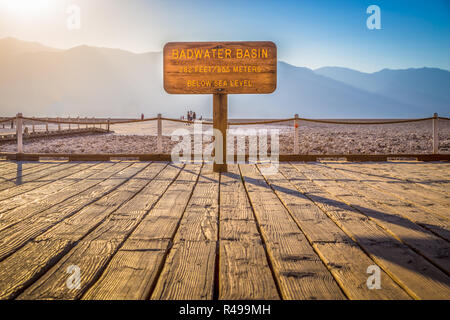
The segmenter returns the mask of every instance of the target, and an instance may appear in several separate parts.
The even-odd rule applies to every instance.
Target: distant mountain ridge
[[[431,105],[438,109],[450,110],[450,72],[436,68],[413,68],[401,70],[396,70],[384,69],[380,71],[372,73],[365,73],[346,68],[336,67],[324,67],[313,71],[319,74],[364,90],[382,95],[404,103],[420,107],[426,105]]]
[[[19,55],[24,53],[43,52],[57,52],[61,50],[49,47],[48,47],[36,42],[31,42],[21,41],[11,37],[10,37],[0,39],[0,59],[5,59],[11,56]]]
[[[210,118],[212,111],[212,97],[208,95],[168,95],[162,87],[162,54],[158,52],[137,54],[118,49],[79,46],[66,50],[53,49],[36,43],[31,43],[11,38],[2,38],[0,42],[0,116],[10,116],[20,112],[32,116],[64,116],[137,117],[142,113],[149,116],[159,113],[172,117],[179,117],[189,109]],[[235,118],[277,118],[290,117],[297,113],[303,117],[332,118],[390,118],[429,117],[434,111],[446,116],[450,116],[450,71],[432,68],[397,70],[383,70],[370,74],[338,67],[327,67],[314,70],[303,67],[296,67],[284,62],[279,62],[277,91],[268,95],[229,95],[229,116]]]

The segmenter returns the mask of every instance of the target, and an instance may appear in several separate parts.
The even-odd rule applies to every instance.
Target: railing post
[[[71,130],[71,125],[69,122],[68,126],[69,124],[69,130]],[[70,116],[68,116],[68,121],[70,121]]]
[[[432,122],[433,136],[433,154],[438,154],[439,150],[438,149],[439,144],[438,125],[438,114],[436,113],[434,113]]]
[[[48,127],[48,123],[47,121],[45,125],[46,127],[46,132],[50,131],[49,130]],[[48,121],[48,118],[45,119]]]
[[[157,150],[159,154],[162,154],[162,118],[161,120],[162,116],[160,113],[157,116]]]
[[[35,133],[35,124],[33,119],[32,125],[32,132]],[[33,117],[34,120],[35,117]]]
[[[58,131],[61,131],[61,124],[60,121],[59,123],[60,119],[61,118],[57,117],[58,125]]]
[[[299,128],[298,119],[298,114],[295,114],[294,118],[294,154],[298,154],[299,152],[299,148],[298,137],[299,131],[298,126]]]
[[[86,126],[86,130],[88,127],[88,123],[87,125],[88,119],[89,118],[85,117]]]
[[[22,113],[18,113],[16,117],[16,126],[17,148],[17,153],[23,153],[23,143],[22,120]]]
[[[108,118],[107,123],[107,132],[110,132],[110,118]]]
[[[79,124],[80,120],[80,118],[78,115],[77,120],[78,124],[77,122],[77,128],[80,129],[80,122]]]

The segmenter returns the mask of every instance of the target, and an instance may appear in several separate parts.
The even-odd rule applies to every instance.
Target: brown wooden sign
[[[164,48],[164,89],[170,94],[256,94],[271,93],[275,91],[277,80],[277,49],[275,43],[268,41],[254,41],[252,42],[171,42],[166,44]]]

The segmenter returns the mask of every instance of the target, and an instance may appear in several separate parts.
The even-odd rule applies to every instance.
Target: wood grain
[[[297,225],[255,167],[251,165],[240,165],[245,187],[251,202],[263,238],[266,244],[268,253],[283,299],[345,299],[345,296],[328,270],[314,251]]]
[[[416,202],[420,192],[424,192],[426,200],[447,204],[448,164],[412,162],[368,163],[280,163],[279,172],[271,175],[264,171],[265,165],[229,165],[229,172],[219,174],[211,171],[211,165],[131,162],[122,161],[95,163],[39,163],[25,168],[26,183],[0,191],[0,250],[0,299],[324,299],[450,299],[448,228],[447,219],[426,210]],[[366,283],[369,265],[381,267],[381,290],[368,290]],[[66,269],[72,265],[79,265],[81,273],[80,290],[68,289],[66,282],[71,274]],[[14,162],[0,163],[0,174],[4,168],[16,176],[18,168]],[[390,194],[380,183],[390,185],[392,192],[400,188],[402,196]]]
[[[74,184],[95,174],[103,169],[113,165],[113,163],[85,163],[75,167],[70,168],[69,170],[65,170],[66,174],[61,177],[58,172],[56,177],[52,175],[52,181],[42,185],[35,186],[35,188],[30,188],[22,189],[18,196],[14,193],[10,194],[7,189],[5,192],[0,192],[0,196],[7,200],[0,200],[0,214],[18,207],[25,207],[32,203],[37,203],[47,197],[55,194],[64,189],[69,187]],[[34,183],[32,182],[22,186],[27,186]]]
[[[383,290],[369,290],[366,283],[368,276],[366,272],[368,267],[377,264],[348,236],[321,210],[309,199],[295,188],[280,172],[275,174],[264,175],[267,181],[291,214],[317,253],[340,285],[345,294],[351,299],[367,299],[371,300],[376,299],[410,299],[409,295],[394,282],[386,273],[382,271],[381,275],[383,286]]]
[[[43,199],[13,209],[2,213],[0,221],[0,230],[5,230],[20,222],[24,225],[30,223],[28,219],[33,219],[34,223],[40,219],[48,220],[53,215],[60,215],[63,208],[73,209],[73,205],[81,207],[94,199],[96,195],[101,194],[100,190],[108,191],[112,183],[104,181],[132,164],[128,163],[118,163],[113,166],[106,164],[101,171],[73,185],[68,190],[64,189]],[[6,233],[2,233],[0,239],[4,238]],[[73,197],[79,195],[78,198],[72,199]]]
[[[0,185],[0,191],[10,188],[13,188],[17,186],[34,180],[39,179],[58,171],[64,168],[63,163],[46,163],[42,165],[37,165],[32,167],[19,164],[17,166],[16,171],[6,174],[2,177],[0,177],[1,184]],[[75,164],[69,164],[68,167],[71,167]],[[67,165],[67,163],[64,164]]]
[[[5,258],[32,239],[43,233],[67,218],[79,217],[80,215],[76,215],[81,210],[89,208],[90,211],[101,210],[102,207],[96,206],[95,202],[102,198],[109,199],[108,195],[119,186],[126,182],[128,178],[136,174],[143,167],[132,165],[114,174],[111,179],[106,180],[80,193],[57,205],[36,214],[30,216],[17,222],[17,217],[11,218],[15,219],[2,231],[0,241],[0,260]],[[92,204],[91,207],[86,205]],[[68,236],[70,239],[70,232]]]
[[[318,164],[316,172],[321,174],[320,178],[328,176],[334,185],[344,186],[353,194],[343,195],[342,199],[370,217],[399,237],[416,248],[420,251],[425,252],[425,255],[430,254],[429,258],[439,264],[444,264],[442,269],[450,270],[450,247],[448,243],[450,240],[450,224],[448,220],[442,217],[429,214],[423,214],[423,210],[419,207],[399,199],[389,193],[385,193],[376,188],[372,188],[372,181],[361,180],[353,175],[341,170],[333,170],[331,165],[327,165],[330,169]],[[436,235],[442,238],[440,240]]]
[[[94,165],[94,163],[78,163],[74,166],[60,166],[58,170],[50,173],[44,177],[39,178],[39,179],[24,183],[8,189],[0,191],[0,205],[7,199],[11,201],[12,198],[21,199],[24,194],[29,191],[36,191],[40,188],[47,185],[64,180],[65,178],[74,174],[77,174],[90,167]],[[0,211],[3,211],[4,207]],[[20,202],[16,202],[17,204]]]
[[[393,181],[413,183],[429,190],[439,195],[445,195],[447,198],[450,197],[450,164],[443,163],[407,162],[388,162],[386,163],[375,163],[369,166],[365,166],[365,164],[361,164],[357,167],[361,170],[355,171],[353,172],[363,173],[371,175],[382,175],[386,177],[390,177]]]
[[[205,165],[202,169],[198,180],[188,205],[181,220],[170,251],[151,297],[153,299],[176,300],[194,299],[199,300],[212,299],[214,292],[214,275],[216,255],[218,224],[219,173],[212,172],[212,165]]]
[[[45,169],[45,166],[42,166],[42,163],[36,162],[21,162],[9,161],[5,161],[5,162],[0,168],[0,181],[7,180],[15,178],[17,172],[22,171],[20,172],[24,173],[30,170],[30,169],[41,170]],[[57,163],[49,163],[49,165],[57,165]]]
[[[403,184],[393,183],[387,178],[379,176],[375,178],[373,177],[369,179],[364,179],[370,181],[370,186],[378,189],[383,192],[387,192],[404,201],[413,204],[430,213],[450,220],[450,213],[449,209],[450,203],[450,198],[446,200],[446,197],[436,195],[417,185],[410,183]],[[353,174],[347,171],[348,175],[354,176]],[[362,177],[367,174],[362,173]],[[359,179],[362,179],[360,174]]]
[[[272,274],[262,240],[254,216],[253,211],[248,199],[237,165],[230,165],[228,167],[228,173],[221,173],[220,192],[220,203],[219,260],[219,288],[218,298],[223,300],[280,299],[275,281]]]
[[[100,275],[106,265],[121,245],[164,192],[177,174],[179,170],[169,165],[168,170],[161,171],[166,167],[167,163],[154,163],[136,175],[134,179],[127,182],[127,186],[123,185],[122,187],[137,189],[142,188],[135,196],[112,213],[74,247],[56,264],[38,280],[17,298],[21,299],[75,299],[80,297],[86,290]],[[81,272],[80,288],[75,290],[67,287],[66,283],[68,275],[66,271],[71,264],[79,267]]]
[[[219,139],[215,140],[214,145],[214,152],[215,156],[214,159],[213,168],[214,172],[227,172],[227,158],[226,160],[227,152],[227,131],[228,127],[227,123],[228,119],[228,96],[225,94],[213,94],[213,130],[219,130],[222,136],[222,141]]]
[[[252,42],[171,42],[166,44],[163,51],[164,61],[164,89],[170,94],[211,94],[215,93],[230,94],[254,94],[271,93],[276,90],[277,76],[277,49],[275,43],[268,41],[254,41]],[[209,58],[205,53],[210,54]],[[239,56],[240,51],[243,55]],[[248,52],[249,56],[244,55]],[[182,53],[186,54],[183,58]]]
[[[112,259],[98,281],[90,289],[81,299],[149,299],[165,261],[167,253],[172,244],[178,225],[194,189],[202,165],[186,165],[158,202],[128,238]]]
[[[108,182],[113,181],[116,186],[111,193],[104,194],[94,202],[73,214],[60,220],[56,223],[45,225],[45,222],[36,223],[36,228],[40,232],[45,231],[26,244],[7,258],[0,262],[0,298],[9,298],[17,296],[27,285],[30,281],[34,281],[54,264],[87,234],[98,226],[102,221],[133,196],[136,189],[140,189],[140,184],[145,182],[138,179],[132,180],[128,180],[132,177],[138,174],[148,166],[148,163],[137,163],[128,167],[115,175],[114,178],[107,180]],[[19,268],[13,273],[3,272],[3,270],[10,270],[10,264],[14,264]],[[31,257],[36,254],[36,251],[43,251],[43,253],[39,253],[40,261],[34,261]],[[117,242],[113,239],[108,239],[106,243]],[[103,243],[103,247],[107,250],[111,247]]]
[[[363,163],[360,170],[366,176],[379,176],[382,178],[389,178],[383,181],[388,181],[393,184],[403,184],[414,188],[420,192],[431,196],[433,200],[446,205],[450,205],[450,165],[443,164],[440,166],[436,165],[434,168],[429,166],[425,163],[418,164],[417,166],[410,166],[413,164],[403,163],[378,163],[375,165],[367,166]],[[450,217],[450,212],[447,217]]]
[[[312,180],[307,177],[313,170],[301,164],[294,164],[296,172],[292,173],[296,179],[291,181],[301,192],[305,194],[318,206],[348,235],[358,243],[382,269],[415,299],[445,299],[450,297],[450,280],[448,276],[410,248],[375,223],[367,217],[341,200],[338,195],[348,193],[342,187],[335,189],[326,182],[319,186],[320,180]]]

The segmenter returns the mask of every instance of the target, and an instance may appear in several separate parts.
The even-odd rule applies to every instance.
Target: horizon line
[[[103,49],[118,50],[137,55],[150,54],[158,53],[162,53],[162,51],[151,51],[135,52],[131,50],[118,47],[94,46],[95,45],[81,44],[67,48],[63,48],[46,44],[42,42],[36,41],[24,40],[17,37],[10,36],[7,36],[0,38],[0,41],[7,39],[11,39],[23,42],[31,43],[36,44],[47,47],[51,49],[59,50],[64,51],[68,51],[80,47],[88,47],[92,48]],[[376,71],[370,72],[363,71],[344,66],[328,65],[324,65],[320,67],[313,68],[306,66],[299,66],[283,60],[277,60],[277,62],[282,62],[298,68],[306,68],[310,70],[315,71],[324,68],[338,68],[356,71],[362,73],[369,74],[373,74],[385,70],[390,70],[397,71],[415,69],[437,69],[445,71],[450,72],[450,69],[439,67],[428,67],[428,66],[401,68],[395,69],[387,68],[383,68]]]

